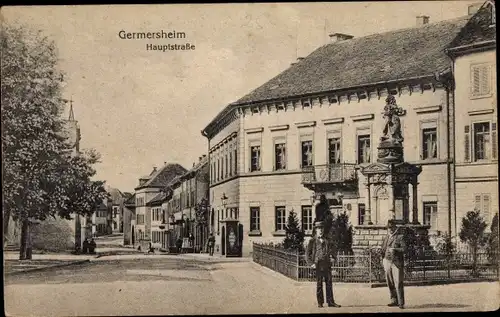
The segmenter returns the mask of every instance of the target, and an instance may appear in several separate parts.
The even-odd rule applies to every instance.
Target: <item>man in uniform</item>
[[[399,306],[399,308],[403,309],[405,304],[403,278],[404,280],[404,255],[406,247],[403,230],[397,227],[394,219],[388,220],[388,234],[384,239],[382,244],[383,264],[386,279],[390,292],[391,302],[387,305],[391,307]]]
[[[316,270],[317,288],[316,292],[318,307],[323,307],[324,302],[323,289],[323,280],[326,285],[326,301],[329,307],[342,307],[334,302],[332,284],[332,274],[331,270],[332,266],[331,258],[335,257],[336,253],[333,246],[328,242],[323,233],[324,226],[322,222],[315,222],[315,234],[309,241],[306,254],[308,263]]]

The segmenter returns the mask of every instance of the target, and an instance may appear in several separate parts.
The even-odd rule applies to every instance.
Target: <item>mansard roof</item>
[[[464,27],[450,44],[448,47],[449,51],[456,51],[461,48],[485,44],[492,41],[496,43],[496,23],[493,23],[492,19],[495,14],[494,2],[490,1],[486,1],[481,7],[470,19]],[[493,43],[493,47],[497,46]]]
[[[404,29],[357,38],[325,45],[317,49],[303,60],[295,64],[277,76],[232,104],[237,105],[296,96],[346,89],[386,82],[430,75],[443,71],[450,67],[450,61],[444,50],[455,37],[467,21],[466,17]]]
[[[202,132],[206,137],[211,129],[233,109],[242,105],[268,101],[280,101],[323,93],[375,85],[380,83],[391,82],[413,78],[432,76],[437,73],[444,72],[450,68],[451,61],[444,50],[457,35],[470,17],[466,16],[458,18],[425,25],[366,36],[328,44],[320,47],[302,60],[296,63],[278,75],[222,110]]]

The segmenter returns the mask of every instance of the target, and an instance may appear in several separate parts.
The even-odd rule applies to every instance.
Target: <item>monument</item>
[[[404,151],[400,117],[405,114],[404,110],[397,105],[395,97],[390,94],[386,99],[383,115],[385,119],[385,124],[378,148],[377,162],[371,164],[361,169],[361,173],[365,176],[365,186],[366,194],[365,225],[356,226],[356,232],[353,243],[353,249],[362,249],[367,247],[380,245],[383,237],[387,231],[387,221],[394,218],[399,225],[414,229],[418,237],[426,239],[429,226],[420,225],[418,221],[418,177],[422,170],[420,167],[404,161]],[[410,204],[412,213],[410,221]],[[410,203],[410,191],[412,198]]]

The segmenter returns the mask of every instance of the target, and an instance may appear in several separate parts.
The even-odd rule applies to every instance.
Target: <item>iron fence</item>
[[[428,281],[490,279],[498,281],[500,263],[498,254],[493,255],[483,252],[477,253],[475,261],[472,253],[455,253],[448,256],[436,254],[436,252],[421,252],[418,256],[410,259],[405,259],[405,281]],[[351,283],[367,283],[386,282],[382,264],[382,255],[379,249],[368,249],[360,254],[338,254],[332,262],[332,278],[334,282]],[[285,250],[281,247],[253,243],[253,261],[272,270],[298,281],[316,281],[315,270],[307,262],[304,254],[295,251]]]

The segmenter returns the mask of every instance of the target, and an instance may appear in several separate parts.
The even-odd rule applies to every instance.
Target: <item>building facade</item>
[[[134,243],[140,245],[142,249],[146,248],[152,240],[152,229],[153,225],[152,214],[152,206],[147,204],[165,189],[170,182],[176,177],[185,173],[186,169],[178,164],[166,164],[158,170],[156,166],[150,174],[139,179],[139,186],[135,188],[135,223],[130,224],[134,226]],[[155,226],[156,228],[157,221],[155,221]]]
[[[190,170],[174,179],[168,186],[172,194],[163,204],[169,224],[170,233],[168,237],[169,246],[174,246],[176,240],[186,238],[191,234],[195,237],[193,248],[196,253],[203,249],[209,233],[208,221],[208,203],[209,169],[207,156],[203,154]]]
[[[284,239],[287,217],[291,211],[295,211],[307,234],[311,233],[315,206],[319,194],[325,194],[330,203],[332,211],[347,211],[352,224],[360,227],[366,224],[366,213],[370,212],[372,225],[386,226],[388,218],[385,193],[376,191],[369,194],[366,188],[366,181],[359,170],[376,161],[377,149],[385,122],[382,116],[386,97],[392,95],[405,111],[401,118],[405,161],[421,167],[418,189],[405,194],[410,202],[417,199],[416,208],[399,208],[398,218],[415,219],[408,214],[416,214],[419,224],[430,225],[430,234],[449,232],[456,236],[457,228],[453,225],[462,214],[457,212],[456,204],[461,202],[459,197],[471,197],[470,189],[461,188],[457,179],[466,173],[472,173],[471,164],[463,167],[470,172],[460,171],[457,144],[463,144],[453,123],[457,116],[455,100],[462,97],[459,82],[454,90],[453,78],[460,74],[445,51],[467,24],[471,16],[430,24],[429,17],[417,17],[417,27],[358,38],[342,34],[331,34],[332,43],[321,47],[305,58],[301,58],[288,69],[238,101],[227,106],[202,132],[209,142],[211,226],[217,237],[216,252],[225,253],[225,219],[236,217],[243,226],[242,253],[247,256],[251,251],[251,242],[280,242]],[[494,162],[489,162],[484,173],[490,173],[497,168]],[[481,184],[488,187],[490,193],[493,186]],[[481,106],[470,104],[466,107]]]
[[[488,231],[494,214],[498,213],[498,161],[497,106],[496,47],[496,26],[495,5],[493,1],[486,1],[474,15],[456,38],[449,46],[447,51],[453,62],[453,66],[455,82],[455,110],[454,120],[455,126],[455,186],[457,222],[452,224],[460,230],[460,219],[464,217],[467,212],[475,209],[480,210],[488,225]]]

